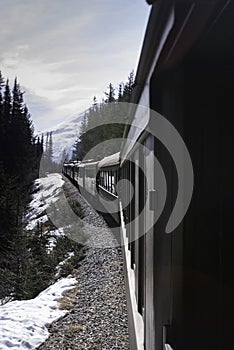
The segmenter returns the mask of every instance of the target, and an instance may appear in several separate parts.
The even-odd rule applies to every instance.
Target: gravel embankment
[[[94,248],[88,244],[86,249],[85,258],[81,261],[79,266],[75,273],[77,280],[77,287],[73,293],[73,304],[68,314],[51,325],[49,329],[50,335],[46,342],[39,347],[38,350],[74,350],[78,349],[101,350],[119,349],[124,350],[129,349],[127,312],[122,259],[121,248],[117,247],[105,248]],[[94,211],[80,195],[75,187],[66,179],[66,189],[71,197],[79,201],[84,211],[84,224],[95,223],[96,230],[95,234],[97,240],[99,231],[103,240],[103,231],[108,233],[108,239],[114,240],[112,235],[103,218]]]

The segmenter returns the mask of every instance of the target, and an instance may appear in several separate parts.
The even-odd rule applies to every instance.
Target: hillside
[[[73,144],[74,146],[75,141],[79,135],[79,129],[85,113],[85,111],[61,123],[51,130],[46,130],[42,132],[45,136],[47,132],[52,132],[53,142],[53,160],[58,163],[60,162],[64,151],[65,150],[68,155],[71,156],[72,152]]]
[[[84,345],[86,350],[97,349],[120,349],[125,350],[129,349],[127,309],[123,269],[123,262],[121,250],[103,219],[83,198],[69,181],[58,174],[52,174],[36,181],[33,198],[30,204],[27,219],[29,231],[39,222],[47,223],[48,219],[47,214],[48,208],[56,202],[63,187],[67,195],[68,200],[79,202],[83,213],[82,219],[87,240],[82,258],[75,265],[70,249],[65,260],[69,259],[72,265],[72,275],[60,279],[32,300],[11,301],[0,307],[0,312],[2,316],[0,320],[0,346],[1,350],[13,349],[31,349],[50,350],[81,349]],[[55,249],[54,243],[50,238],[48,251],[51,255],[51,250]],[[60,226],[60,230],[54,237],[55,241],[58,234],[63,234],[64,228]],[[101,241],[102,245],[98,247],[96,240]],[[61,268],[61,262],[56,269]],[[91,223],[96,231],[92,230]]]

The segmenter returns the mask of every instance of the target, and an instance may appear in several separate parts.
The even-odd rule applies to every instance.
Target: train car
[[[78,180],[80,167],[80,163],[82,162],[78,161],[74,161],[73,164],[74,164],[73,169],[73,175],[72,173],[74,182],[77,186]]]
[[[68,176],[68,166],[69,164],[68,163],[64,163],[62,169],[62,173],[66,176]]]
[[[125,136],[133,140],[132,146],[124,145],[121,152],[121,170],[123,178],[129,179],[135,191],[129,205],[125,208],[124,203],[130,198],[129,187],[123,189],[124,196],[120,201],[122,234],[125,245],[126,275],[128,294],[129,322],[131,349],[160,350],[170,349],[177,350],[225,350],[233,348],[234,314],[234,239],[232,223],[234,190],[233,140],[234,120],[233,115],[234,77],[234,33],[233,29],[234,11],[234,2],[219,0],[204,1],[200,0],[151,0],[152,7],[137,71],[132,103],[150,108],[149,113],[144,115],[138,107],[132,109],[131,124],[141,124],[141,130],[137,131],[130,126],[126,128]],[[184,186],[186,180],[185,171],[178,179],[177,165],[169,148],[155,136],[160,130],[152,130],[155,116],[155,110],[174,126],[185,142],[192,161],[194,177],[193,194],[189,208],[183,221],[170,233],[166,233],[167,224],[176,202],[179,188]],[[161,199],[161,188],[157,188],[159,172],[156,160],[160,163],[165,175],[167,190],[166,202],[159,219],[155,222],[156,211]],[[149,125],[152,132],[146,131]],[[171,136],[169,131],[167,141]]]
[[[66,176],[76,185],[78,177],[79,165],[80,162],[75,161],[71,161],[71,162],[63,164],[63,172],[65,176]]]
[[[89,160],[85,160],[81,162],[72,161],[63,165],[63,174],[68,177],[79,190],[80,192],[99,212],[109,214],[117,225],[119,222],[119,216],[118,195],[116,185],[119,179],[119,164],[120,162],[119,157],[120,153],[119,152],[106,157],[99,161]],[[109,223],[111,223],[110,219]]]
[[[93,206],[97,198],[97,186],[98,166],[98,161],[90,160],[86,160],[88,161],[84,161],[79,164],[78,185],[79,189],[81,193]]]
[[[79,164],[79,168],[78,175],[77,184],[78,188],[85,188],[85,167],[83,163],[82,162]]]
[[[119,172],[120,156],[120,152],[116,153],[106,157],[99,161],[98,166],[99,171],[97,181],[98,181],[97,188],[98,188],[100,205],[102,205],[105,212],[109,212],[112,217],[117,224],[119,224],[119,210],[118,197],[117,184],[119,180]],[[102,210],[100,207],[100,211]]]

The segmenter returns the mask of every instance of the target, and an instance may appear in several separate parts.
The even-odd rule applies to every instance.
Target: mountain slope
[[[43,132],[44,136],[45,136],[48,131],[51,132],[52,130],[53,148],[53,160],[58,163],[61,161],[64,150],[66,150],[66,152],[69,156],[69,158],[72,154],[73,144],[74,146],[75,141],[79,135],[80,126],[82,121],[85,114],[85,111],[77,115],[67,120],[62,123],[61,122],[58,126],[51,130],[47,130]]]

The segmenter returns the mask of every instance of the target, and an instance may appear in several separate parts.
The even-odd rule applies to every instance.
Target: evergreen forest
[[[104,98],[101,103],[97,103],[96,97],[94,97],[92,106],[87,110],[82,122],[79,132],[79,136],[75,143],[74,147],[72,160],[79,160],[91,158],[97,160],[119,151],[120,147],[120,143],[123,136],[126,123],[122,123],[126,118],[128,111],[128,104],[130,101],[134,83],[134,73],[132,70],[129,75],[126,83],[120,83],[118,88],[114,88],[112,83],[109,84]],[[108,143],[107,140],[118,140]]]
[[[16,78],[12,89],[7,79],[6,83],[0,71],[0,277],[1,281],[0,288],[0,304],[15,299],[20,300],[33,298],[55,280],[56,267],[65,257],[67,252],[72,249],[77,255],[80,247],[66,237],[58,237],[52,253],[48,254],[48,237],[44,234],[42,225],[38,225],[32,232],[25,229],[24,219],[31,196],[34,189],[33,181],[43,174],[44,169],[55,172],[59,166],[52,161],[53,152],[52,133],[47,133],[44,141],[43,135],[39,137],[34,135],[34,130],[30,114],[24,100],[24,95]],[[50,228],[54,229],[52,223]]]
[[[15,299],[19,300],[33,298],[42,290],[55,281],[56,266],[66,257],[67,252],[72,250],[75,254],[73,260],[69,262],[69,266],[65,265],[61,274],[66,274],[78,262],[82,255],[82,247],[77,243],[71,240],[66,236],[56,238],[56,245],[52,252],[48,253],[48,241],[43,226],[39,225],[31,231],[26,230],[24,219],[34,189],[33,181],[41,176],[47,176],[47,172],[58,172],[62,164],[56,164],[53,160],[53,148],[52,131],[40,136],[35,135],[29,110],[24,100],[24,94],[16,77],[12,88],[7,80],[5,81],[0,71],[0,276],[1,280],[0,289],[0,303],[4,303]],[[134,84],[134,75],[133,70],[129,75],[126,83],[120,83],[117,89],[110,83],[100,104],[94,96],[92,105],[85,113],[79,133],[79,137],[75,142],[72,159],[81,160],[88,154],[92,158],[98,159],[118,151],[120,146],[118,142],[110,144],[105,144],[105,140],[117,139],[122,140],[125,124],[118,121],[123,119],[127,113],[127,104],[130,100]],[[93,155],[88,153],[97,145],[101,145]],[[76,210],[79,203],[70,203]],[[49,230],[54,230],[53,224],[49,223]],[[80,217],[83,211],[79,208]]]

